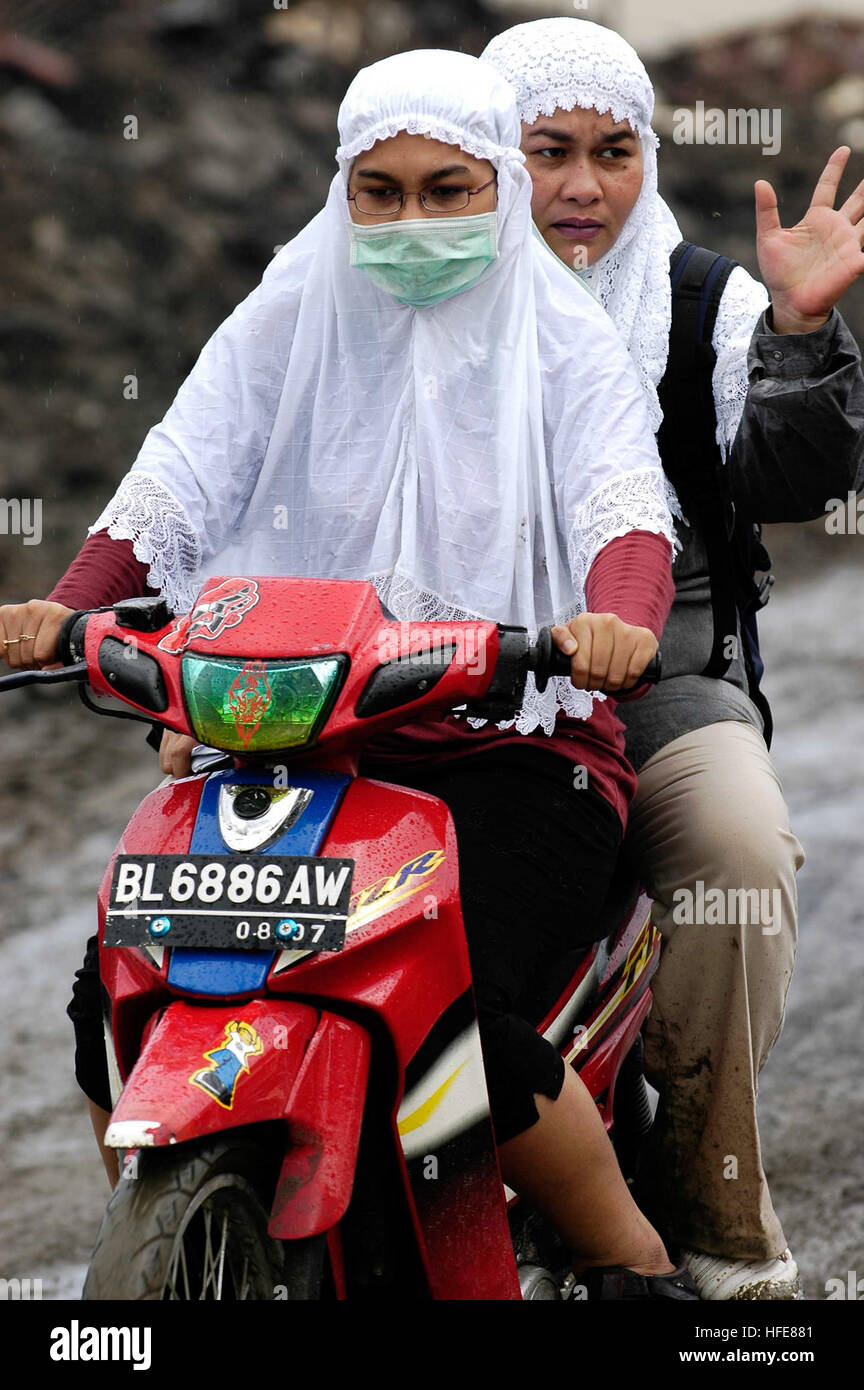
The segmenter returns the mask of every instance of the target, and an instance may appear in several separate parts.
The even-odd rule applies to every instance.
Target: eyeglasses
[[[418,196],[424,209],[432,213],[448,213],[458,211],[469,206],[469,200],[496,182],[494,177],[478,188],[471,190],[456,186],[443,185],[421,191],[417,194],[401,192],[388,188],[368,188],[360,190],[354,195],[347,195],[347,200],[354,202],[357,211],[369,216],[391,216],[400,211],[407,197]]]

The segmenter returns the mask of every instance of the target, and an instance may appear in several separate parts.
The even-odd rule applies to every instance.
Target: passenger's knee
[[[794,888],[795,874],[803,862],[803,852],[797,839],[788,827],[764,816],[754,815],[743,808],[733,817],[727,814],[706,815],[694,821],[682,835],[675,847],[674,861],[679,885],[694,887],[699,880],[707,887],[779,890],[784,894]]]

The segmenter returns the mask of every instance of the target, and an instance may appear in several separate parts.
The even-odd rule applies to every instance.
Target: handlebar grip
[[[88,619],[96,613],[112,612],[119,626],[142,632],[154,632],[167,625],[174,615],[164,598],[160,596],[132,597],[112,604],[85,610],[77,610],[66,616],[58,632],[57,649],[57,659],[68,665],[83,661],[85,656],[85,631]]]
[[[540,631],[535,647],[536,660],[535,671],[535,681],[539,692],[545,690],[549,678],[556,676],[569,676],[571,668],[571,657],[562,652],[552,640],[550,627],[545,627]],[[637,684],[650,683],[655,685],[661,678],[661,652],[658,650],[642,672]]]
[[[571,658],[556,647],[552,655],[549,676],[569,676],[571,667]],[[659,650],[644,669],[637,683],[657,683],[661,678],[661,654]]]
[[[659,647],[654,656],[643,671],[639,680],[639,684],[644,683],[657,684],[662,678],[662,655]]]
[[[57,659],[67,666],[84,660],[84,632],[87,620],[93,610],[77,610],[66,616],[60,627],[57,640]]]

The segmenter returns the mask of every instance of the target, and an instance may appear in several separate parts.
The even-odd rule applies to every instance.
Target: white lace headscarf
[[[481,55],[515,88],[522,121],[531,126],[541,114],[551,116],[555,110],[594,109],[600,114],[611,113],[614,122],[627,121],[640,138],[644,170],[641,192],[613,247],[581,274],[610,314],[629,349],[641,379],[655,431],[663,419],[656,390],[666,369],[671,321],[670,253],[682,238],[677,222],[658,192],[656,151],[660,142],[651,126],[654,107],[654,89],[636,50],[614,31],[588,21],[563,16],[515,25],[492,40]],[[736,433],[748,387],[746,358],[753,327],[768,303],[767,292],[740,267],[730,275],[713,335],[717,359],[714,382],[718,442],[725,455]]]
[[[136,556],[150,566],[149,579],[181,612],[189,608],[204,577],[283,574],[370,580],[399,620],[487,618],[536,630],[584,609],[586,572],[602,545],[634,528],[674,536],[662,474],[638,378],[610,319],[534,232],[530,215],[531,183],[518,147],[520,124],[512,89],[491,67],[465,54],[428,51],[396,55],[359,72],[339,109],[339,164],[324,209],[274,257],[259,286],[213,335],[162,423],[151,430],[132,470],[93,527],[133,541]],[[429,308],[400,304],[349,263],[347,182],[353,158],[398,131],[427,135],[491,161],[497,171],[498,255],[473,286]],[[592,696],[557,678],[540,697],[532,681],[516,726],[552,730],[558,709],[585,719],[593,707]]]

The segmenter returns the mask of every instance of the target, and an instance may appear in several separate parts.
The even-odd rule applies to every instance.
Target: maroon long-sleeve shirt
[[[637,780],[624,752],[624,730],[615,713],[616,701],[610,698],[596,704],[588,721],[558,715],[554,734],[520,734],[514,729],[499,730],[493,723],[476,729],[457,714],[438,722],[414,724],[376,738],[366,746],[366,757],[372,756],[386,773],[386,766],[431,757],[441,760],[461,757],[483,748],[513,744],[544,747],[587,769],[589,783],[614,807],[624,825]],[[586,597],[588,611],[614,613],[625,622],[650,629],[659,638],[674,596],[668,540],[653,533],[633,531],[608,543],[597,555],[587,576]],[[114,540],[103,530],[92,534],[47,598],[75,609],[102,607],[124,598],[155,593],[147,584],[148,567],[136,558],[131,540]]]

